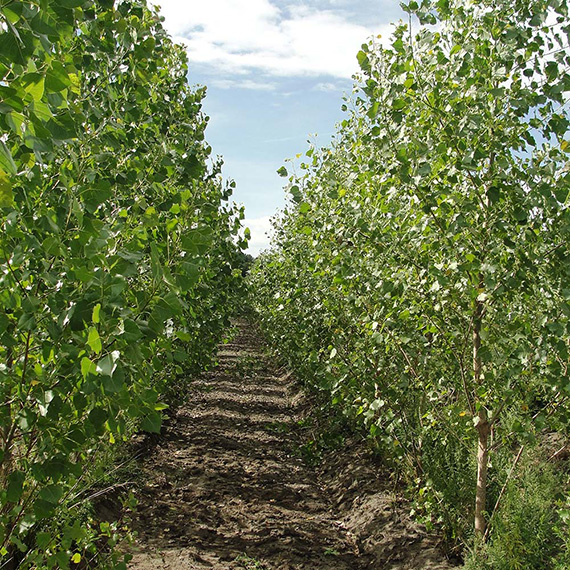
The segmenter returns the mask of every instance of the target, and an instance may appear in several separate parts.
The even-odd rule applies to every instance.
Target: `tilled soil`
[[[132,524],[138,534],[129,568],[133,570],[190,569],[342,570],[347,569],[446,569],[451,567],[436,546],[436,540],[411,521],[394,496],[385,490],[373,459],[362,446],[349,446],[327,457],[318,469],[307,465],[299,452],[301,429],[298,421],[308,407],[295,381],[268,355],[253,328],[241,321],[238,336],[219,350],[219,366],[194,381],[188,401],[180,407],[147,457],[142,460],[143,486],[139,492],[139,505]]]

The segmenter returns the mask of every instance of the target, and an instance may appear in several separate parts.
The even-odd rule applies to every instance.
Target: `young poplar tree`
[[[475,444],[477,470],[473,504],[475,535],[482,540],[486,534],[489,455],[514,432],[521,443],[545,426],[554,415],[566,423],[568,414],[570,236],[567,102],[570,86],[568,41],[570,30],[567,3],[557,0],[478,1],[426,0],[405,5],[410,21],[396,27],[390,46],[384,48],[376,41],[366,44],[358,55],[362,75],[352,117],[342,123],[333,149],[313,154],[306,175],[292,179],[293,201],[279,225],[276,252],[259,267],[260,311],[281,337],[295,336],[286,346],[299,353],[303,335],[313,345],[304,351],[305,361],[320,371],[321,384],[373,422],[379,432],[392,434],[393,449],[409,457],[419,478],[426,478],[429,440],[451,452],[452,445],[435,439],[434,434],[459,446]]]
[[[420,263],[426,270],[430,304],[420,310],[447,335],[456,327],[452,311],[432,309],[455,298],[462,314],[457,335],[471,343],[471,362],[464,347],[455,340],[448,343],[459,359],[463,393],[478,435],[475,533],[482,538],[485,533],[486,492],[490,434],[505,408],[525,391],[525,367],[538,366],[543,380],[554,388],[553,401],[560,399],[567,383],[567,331],[568,223],[567,125],[566,94],[570,90],[567,4],[558,1],[476,2],[409,2],[406,10],[425,24],[440,24],[438,31],[426,27],[413,39],[410,27],[398,27],[390,50],[370,49],[359,54],[372,113],[373,144],[391,153],[392,183],[413,202],[414,226],[426,227],[411,245],[423,254],[408,258],[408,263]]]
[[[158,14],[140,0],[31,0],[1,3],[0,14],[0,567],[66,568],[88,558],[98,558],[101,539],[112,547],[116,538],[108,524],[101,533],[76,512],[85,501],[89,465],[96,464],[104,447],[129,438],[135,428],[158,433],[165,404],[160,400],[170,380],[209,363],[233,310],[233,297],[241,286],[237,239],[240,213],[227,203],[232,188],[222,183],[218,164],[209,167],[210,148],[203,139],[207,121],[200,109],[205,90],[189,88],[186,53],[167,36]],[[118,551],[111,556],[110,568],[125,568]]]

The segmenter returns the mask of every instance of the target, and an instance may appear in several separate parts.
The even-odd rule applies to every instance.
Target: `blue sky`
[[[268,245],[269,218],[284,204],[283,180],[275,173],[285,160],[307,150],[307,139],[316,135],[320,145],[327,145],[341,116],[342,96],[352,91],[352,75],[358,71],[356,56],[361,44],[380,34],[385,41],[390,35],[391,25],[404,15],[396,0],[151,0],[161,6],[166,28],[176,41],[187,46],[190,67],[189,82],[208,86],[204,110],[211,120],[205,135],[215,154],[224,158],[223,176],[237,181],[233,200],[246,206],[246,224],[251,230],[250,252],[255,255]]]

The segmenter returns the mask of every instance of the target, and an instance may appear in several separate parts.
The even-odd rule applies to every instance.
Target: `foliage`
[[[565,473],[561,471],[559,465],[555,466],[541,458],[539,452],[535,449],[530,451],[515,476],[508,481],[501,508],[493,522],[494,530],[493,537],[478,556],[469,556],[465,567],[469,570],[543,570],[568,568],[568,509],[558,509],[560,502],[564,503],[564,498],[560,491],[567,483]]]
[[[235,562],[239,564],[239,567],[243,568],[246,570],[262,570],[266,567],[258,560],[244,553],[235,558]]]
[[[397,26],[388,48],[372,40],[357,55],[363,71],[331,148],[309,148],[299,174],[280,169],[280,174],[289,177],[290,204],[276,221],[275,249],[259,259],[252,274],[255,305],[266,331],[294,367],[366,429],[387,458],[404,470],[410,485],[417,490],[418,506],[434,522],[444,523],[452,540],[469,540],[474,519],[479,542],[487,536],[485,521],[502,487],[501,475],[492,469],[487,480],[490,456],[508,462],[513,452],[545,428],[568,429],[570,313],[568,118],[565,105],[570,87],[568,40],[570,28],[567,4],[558,0],[482,1],[425,0],[403,6],[411,21]],[[425,24],[413,35],[413,17]]]
[[[133,428],[159,432],[163,405],[159,398],[171,378],[207,365],[228,323],[233,303],[242,283],[238,231],[242,214],[226,204],[234,184],[222,184],[219,163],[209,164],[210,148],[203,139],[207,120],[200,111],[205,90],[188,88],[185,52],[168,38],[157,15],[141,0],[30,0],[2,2],[0,13],[0,462],[0,562],[34,568],[65,568],[81,559],[98,536],[112,536],[110,527],[96,532],[74,525],[58,536],[46,530],[63,506],[71,507],[85,480],[85,470],[102,447],[128,437]],[[110,567],[125,568],[117,557]]]

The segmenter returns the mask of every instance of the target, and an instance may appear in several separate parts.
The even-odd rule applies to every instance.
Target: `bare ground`
[[[132,524],[138,534],[129,568],[133,570],[215,569],[320,570],[366,569],[401,570],[421,569],[444,570],[452,567],[437,547],[437,539],[413,522],[396,496],[389,491],[374,459],[361,444],[348,445],[328,455],[316,469],[304,462],[299,451],[302,435],[299,421],[307,412],[307,403],[298,385],[268,354],[252,327],[241,321],[239,336],[219,350],[219,366],[194,382],[189,397],[164,429],[159,441],[142,462],[143,485],[139,492],[139,505]]]

